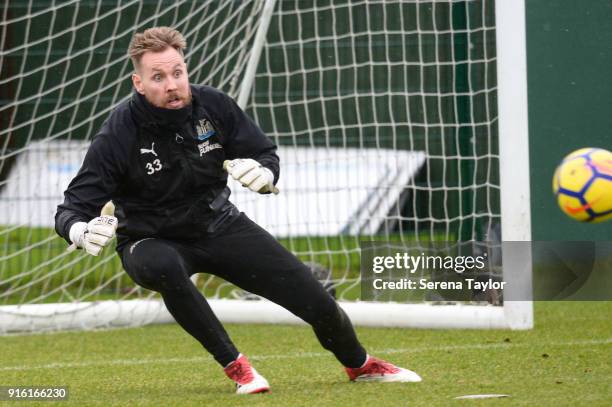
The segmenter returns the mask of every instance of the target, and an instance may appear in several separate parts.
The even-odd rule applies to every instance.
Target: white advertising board
[[[328,236],[342,234],[372,234],[376,232],[425,160],[425,154],[421,152],[367,149],[280,147],[278,153],[281,159],[281,177],[278,186],[281,191],[279,195],[260,195],[251,192],[231,179],[229,184],[233,191],[230,199],[251,218],[277,237],[290,236]],[[63,200],[63,192],[80,167],[89,143],[80,141],[51,141],[33,143],[30,148],[18,156],[4,187],[0,192],[0,225],[13,225],[35,227],[53,227],[56,208]]]

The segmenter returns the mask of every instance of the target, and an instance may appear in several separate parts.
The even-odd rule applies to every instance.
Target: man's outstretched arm
[[[106,123],[102,132],[95,137],[86,155],[83,163],[78,173],[72,180],[64,193],[64,202],[59,205],[55,216],[55,226],[56,232],[75,247],[83,248],[92,255],[98,255],[104,246],[108,244],[114,235],[117,227],[117,220],[113,214],[101,215],[102,208],[110,201],[117,187],[117,182],[122,170],[121,159],[123,146],[114,144],[106,131]]]

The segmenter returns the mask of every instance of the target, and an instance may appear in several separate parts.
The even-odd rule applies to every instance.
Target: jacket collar
[[[134,89],[130,103],[134,108],[135,117],[139,125],[143,127],[159,127],[167,130],[176,131],[182,128],[187,122],[191,121],[193,109],[193,96],[192,103],[180,109],[167,109],[158,107],[153,105],[141,94]]]

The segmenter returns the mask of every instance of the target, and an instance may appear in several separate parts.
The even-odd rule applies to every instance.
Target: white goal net
[[[2,8],[0,70],[0,332],[135,325],[172,320],[155,294],[136,286],[122,270],[118,257],[108,248],[100,259],[65,251],[67,245],[53,230],[54,212],[71,177],[76,173],[90,140],[111,110],[131,93],[131,65],[125,53],[132,33],[163,24],[178,28],[188,40],[187,61],[192,82],[216,86],[233,96],[279,146],[281,173],[279,196],[258,196],[233,187],[232,202],[276,236],[290,250],[316,270],[322,282],[343,304],[357,323],[405,326],[530,327],[530,308],[521,307],[520,323],[508,323],[507,306],[490,306],[471,298],[461,299],[473,305],[452,305],[368,303],[360,301],[360,242],[371,240],[395,242],[463,242],[488,239],[504,224],[501,111],[497,30],[495,1],[416,0],[408,1],[148,1],[82,1],[12,1]],[[202,275],[196,282],[224,321],[243,321],[245,307],[265,316],[263,322],[294,322],[293,317],[213,276]],[[529,234],[529,221],[511,236],[516,241]]]

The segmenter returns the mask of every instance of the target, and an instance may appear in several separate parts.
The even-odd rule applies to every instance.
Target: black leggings
[[[270,234],[253,222],[245,214],[241,214],[230,225],[212,235],[193,242],[178,242],[155,238],[144,239],[127,244],[120,254],[125,270],[137,284],[160,293],[168,310],[179,324],[208,350],[221,365],[225,366],[235,359],[239,353],[204,297],[189,279],[191,275],[201,272],[214,274],[250,292],[266,298],[282,306],[312,326],[322,346],[333,353],[345,367],[358,367],[365,362],[366,352],[359,342],[349,319],[332,297],[312,275],[307,267],[275,240]]]

